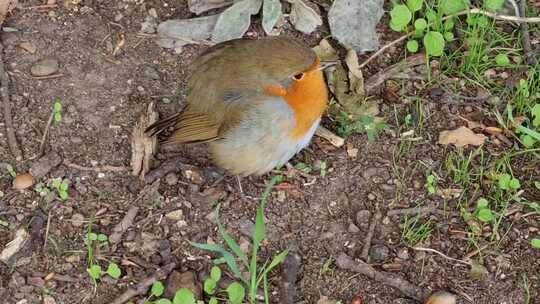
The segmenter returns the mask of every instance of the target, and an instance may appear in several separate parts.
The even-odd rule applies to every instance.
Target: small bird
[[[312,50],[295,39],[278,36],[255,40],[242,38],[216,44],[198,57],[192,65],[192,74],[187,85],[187,105],[181,112],[160,120],[148,127],[145,131],[152,136],[160,133],[172,127],[174,131],[161,143],[173,144],[208,143],[211,157],[214,163],[237,176],[260,175],[286,163],[297,153],[308,145],[316,130],[328,103],[328,90],[324,79],[322,70],[326,67]]]

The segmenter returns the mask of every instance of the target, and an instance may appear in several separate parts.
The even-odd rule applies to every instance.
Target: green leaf
[[[532,115],[534,118],[532,124],[533,122],[533,126],[540,126],[540,104],[537,103],[532,109],[531,111]]]
[[[274,268],[280,264],[283,263],[287,256],[289,251],[288,250],[284,250],[273,258],[270,264],[266,267],[264,269],[261,275],[259,276],[258,280],[257,285],[259,285],[261,280]]]
[[[151,295],[157,297],[161,296],[164,292],[165,288],[163,284],[159,281],[157,281],[153,283],[151,289]]]
[[[61,112],[62,108],[62,104],[59,102],[55,102],[53,106],[53,112],[57,113]]]
[[[97,236],[97,240],[101,242],[104,242],[108,240],[108,239],[107,235],[103,234],[98,234]]]
[[[154,302],[156,304],[172,304],[172,303],[169,299],[163,298],[161,299],[160,299]]]
[[[540,239],[536,238],[535,238],[531,240],[531,245],[533,248],[540,249]]]
[[[423,0],[407,0],[406,5],[407,3],[407,6],[411,12],[415,12],[420,10],[422,8],[423,4]]]
[[[390,14],[391,20],[391,25],[392,29],[398,31],[402,31],[409,23],[412,19],[412,14],[408,7],[404,5],[397,5],[391,10]]]
[[[425,20],[426,19],[420,18],[416,20],[415,19],[414,25],[415,29],[422,31],[426,29],[427,27],[427,21]]]
[[[220,280],[221,276],[221,269],[219,267],[215,266],[213,266],[210,273],[210,277],[216,282],[218,282]]]
[[[444,37],[446,41],[450,41],[454,39],[454,34],[451,32],[444,32]]]
[[[514,178],[512,178],[509,183],[509,187],[513,190],[516,190],[520,188],[520,183],[518,179]]]
[[[263,17],[262,24],[264,31],[269,35],[282,13],[281,4],[280,0],[264,0],[263,5]]]
[[[93,264],[95,265],[90,265],[92,266],[88,269],[87,270],[89,274],[92,279],[97,280],[101,278],[102,271],[100,266],[97,264]]]
[[[423,39],[423,43],[425,48],[428,55],[435,56],[442,56],[445,45],[445,41],[444,38],[441,33],[433,31],[429,31],[431,32],[426,33]]]
[[[86,235],[87,239],[87,240],[92,241],[96,241],[98,237],[96,233],[91,232]]]
[[[241,304],[245,296],[245,290],[243,286],[239,283],[237,282],[233,282],[227,287],[226,291],[228,295],[228,298],[231,304]]]
[[[485,0],[484,2],[484,6],[486,9],[487,10],[492,11],[496,11],[502,8],[504,4],[505,0]]]
[[[108,266],[107,270],[107,274],[112,277],[112,278],[117,279],[121,276],[121,270],[117,264],[111,262]]]
[[[173,300],[173,304],[194,304],[195,302],[195,297],[193,293],[190,289],[186,288],[180,288],[175,294]]]
[[[432,183],[435,181],[435,176],[433,175],[428,175],[426,179],[427,179],[427,182],[431,184]]]
[[[498,182],[499,188],[503,190],[507,190],[509,189],[509,185],[511,178],[512,177],[508,174],[504,174],[500,176]]]
[[[444,30],[446,31],[450,31],[454,28],[455,24],[454,20],[453,19],[452,17],[451,19],[449,19],[445,20],[443,26],[444,26]]]
[[[425,16],[428,22],[433,23],[438,19],[437,13],[432,9],[427,9],[425,13]]]
[[[67,191],[68,189],[68,183],[64,181],[62,181],[59,186],[59,190],[62,191]]]
[[[53,179],[52,184],[53,187],[57,189],[60,189],[60,186],[62,182],[62,180],[58,178],[54,178],[56,179]]]
[[[521,125],[516,125],[517,132],[518,130],[519,132],[517,133],[524,133],[534,138],[535,140],[540,141],[540,133],[534,130],[528,128]]]
[[[491,210],[486,208],[482,209],[480,209],[477,216],[480,221],[485,222],[489,222],[493,220],[494,218],[494,217]]]
[[[508,66],[510,64],[510,60],[508,56],[505,54],[497,54],[495,58],[495,62],[500,66]]]
[[[488,207],[489,203],[485,198],[480,198],[479,200],[478,198],[477,205],[477,209],[484,209]]]
[[[210,277],[204,281],[203,288],[204,292],[209,295],[213,295],[215,293],[216,289],[216,283],[218,282]]]
[[[59,191],[59,195],[62,200],[67,200],[69,197],[68,193],[65,191]]]
[[[441,0],[439,6],[440,4],[439,8],[444,15],[452,15],[465,10],[468,6],[466,1],[464,0]]]
[[[61,113],[54,113],[54,119],[56,122],[60,122],[62,121],[62,117]]]
[[[210,251],[221,253],[223,257],[219,260],[224,260],[227,264],[236,277],[242,280],[244,280],[244,279],[236,262],[233,255],[229,252],[225,250],[222,246],[215,244],[205,244],[190,242],[191,245],[197,248]]]
[[[248,260],[245,254],[237,243],[228,233],[219,220],[219,210],[220,206],[219,204],[216,208],[216,215],[218,228],[220,233],[224,240],[227,245],[238,258],[247,266],[248,264]]]
[[[538,191],[539,189],[540,191],[540,181],[535,181],[534,184]]]
[[[218,304],[218,302],[217,298],[213,297],[211,297],[208,303],[209,304]]]

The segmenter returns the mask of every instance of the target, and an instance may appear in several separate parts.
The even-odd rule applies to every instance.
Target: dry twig
[[[332,145],[336,147],[340,147],[344,145],[345,140],[332,132],[324,127],[323,126],[319,126],[314,134],[329,141]]]
[[[185,167],[184,164],[189,162],[187,159],[181,156],[176,156],[167,160],[163,163],[157,168],[152,170],[153,171],[148,172],[144,178],[145,183],[149,184],[164,176],[169,173],[177,170],[181,168]]]
[[[0,41],[0,93],[3,105],[3,112],[4,120],[7,136],[8,144],[11,152],[14,156],[17,161],[21,161],[23,159],[23,155],[21,150],[17,142],[15,134],[11,112],[11,103],[9,93],[9,78],[7,74],[4,65],[3,54],[4,50],[3,45]]]
[[[109,239],[112,244],[120,242],[122,235],[127,229],[133,225],[133,222],[139,210],[139,208],[135,206],[132,206],[126,213],[123,219],[113,228],[113,232],[110,236]]]
[[[435,253],[448,260],[449,260],[470,266],[471,264],[472,263],[468,262],[450,257],[446,255],[441,252],[431,248],[416,247],[412,247],[413,250],[419,251],[423,251],[428,252]]]
[[[531,65],[535,64],[537,59],[535,58],[533,50],[532,50],[530,38],[528,24],[523,22],[520,26],[520,30],[522,35],[522,45],[524,54],[527,64]],[[526,14],[527,4],[527,0],[521,0],[520,3],[520,10],[521,16],[525,16]]]
[[[365,83],[364,88],[368,94],[385,81],[391,78],[395,75],[409,68],[423,64],[425,61],[425,55],[421,53],[409,57],[405,60],[397,63],[375,74],[368,79]]]
[[[110,304],[122,304],[128,301],[134,297],[141,295],[146,294],[151,285],[155,282],[159,280],[165,279],[169,274],[176,266],[176,262],[172,262],[158,269],[150,276],[146,278],[140,282],[132,288],[127,289],[125,292],[113,300]]]
[[[39,158],[43,155],[45,148],[45,143],[48,133],[54,117],[54,111],[51,111],[51,113],[47,122],[47,124],[43,133],[39,148],[39,151],[37,156],[34,157]]]
[[[398,289],[404,294],[409,297],[419,301],[422,301],[427,298],[428,294],[425,290],[413,285],[404,279],[394,274],[386,273],[378,271],[368,264],[361,261],[356,261],[344,253],[342,253],[336,258],[336,263],[339,268],[355,272],[360,273],[374,280]]]
[[[369,228],[368,232],[365,237],[364,239],[364,243],[361,256],[365,261],[369,263],[369,251],[371,247],[371,244],[374,233],[378,223],[379,223],[382,217],[382,216],[381,212],[377,209],[377,211],[375,215],[372,219]]]
[[[104,165],[93,167],[87,167],[76,164],[71,162],[67,160],[64,160],[63,163],[65,166],[73,168],[79,170],[83,171],[104,172],[122,172],[127,171],[131,168],[124,166],[120,166]]]
[[[438,210],[437,206],[425,206],[421,207],[417,207],[400,209],[396,209],[390,210],[387,212],[387,216],[402,215],[424,214],[434,213],[438,213],[439,210]]]

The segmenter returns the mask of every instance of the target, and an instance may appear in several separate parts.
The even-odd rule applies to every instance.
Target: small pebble
[[[165,217],[169,219],[177,221],[182,220],[184,219],[184,215],[182,209],[177,209],[179,210],[175,210],[166,214]]]
[[[367,197],[368,197],[368,200],[372,201],[376,199],[376,197],[373,193],[369,193]]]
[[[403,260],[408,260],[410,258],[409,253],[407,248],[403,248],[397,251],[397,257]]]
[[[433,294],[427,299],[426,304],[454,304],[456,303],[456,299],[455,295],[452,294],[444,291],[440,291]]]
[[[71,222],[74,227],[81,227],[84,223],[85,218],[84,217],[83,215],[79,213],[74,213],[71,219],[72,222]]]
[[[59,64],[57,60],[55,59],[45,59],[38,62],[32,66],[30,71],[33,76],[39,76],[37,77],[51,75],[57,72],[59,68]]]
[[[387,247],[383,245],[375,245],[371,247],[369,252],[370,256],[372,262],[379,263],[384,262],[388,258],[390,253],[390,249]]]
[[[361,228],[367,228],[369,225],[369,221],[371,216],[371,212],[368,210],[361,210],[356,213],[356,224]]]
[[[170,173],[169,173],[165,176],[165,180],[167,184],[172,186],[177,184],[179,180],[178,175],[172,172]]]
[[[26,189],[30,187],[34,184],[34,177],[29,173],[24,173],[26,174],[21,174],[16,176],[13,182],[13,188],[16,190],[21,190]]]

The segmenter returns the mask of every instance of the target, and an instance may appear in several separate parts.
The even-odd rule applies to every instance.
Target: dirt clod
[[[51,75],[55,73],[59,70],[59,64],[58,60],[54,59],[45,59],[40,61],[39,61],[32,66],[30,71],[33,76],[37,76],[38,77]]]
[[[195,293],[197,298],[200,298],[202,291],[201,284],[197,281],[197,277],[193,272],[189,271],[181,273],[177,271],[173,271],[168,278],[165,291],[164,296],[169,298],[173,296],[176,291],[181,288],[186,288],[190,289]]]
[[[51,170],[62,163],[62,159],[59,154],[53,151],[47,154],[36,161],[32,164],[29,171],[36,179],[43,177],[48,174]]]

